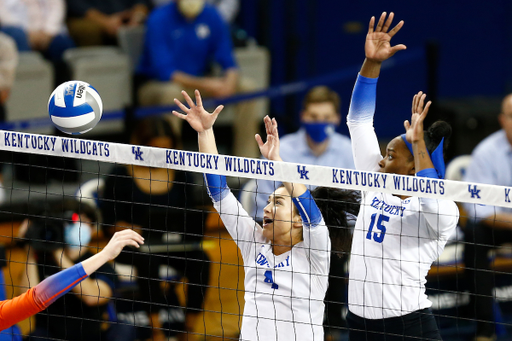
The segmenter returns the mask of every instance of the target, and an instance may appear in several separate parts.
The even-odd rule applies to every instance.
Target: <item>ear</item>
[[[504,128],[505,120],[505,115],[502,113],[500,113],[498,117],[498,120],[500,124],[501,128]]]
[[[292,218],[292,226],[295,228],[302,228],[302,219],[300,215],[301,214],[295,213],[294,212],[294,216]]]

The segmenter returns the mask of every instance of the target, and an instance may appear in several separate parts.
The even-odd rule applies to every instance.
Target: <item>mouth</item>
[[[273,223],[274,220],[270,218],[266,217],[264,217],[263,222],[263,227],[265,227],[270,224]]]

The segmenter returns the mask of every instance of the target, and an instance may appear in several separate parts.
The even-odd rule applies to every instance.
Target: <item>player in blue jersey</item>
[[[432,304],[425,294],[426,276],[432,264],[441,254],[448,239],[457,225],[459,213],[454,201],[399,196],[378,192],[364,191],[353,237],[349,278],[349,312],[347,318],[349,324],[351,341],[368,341],[375,340],[398,341],[423,339],[436,340],[441,339],[435,320],[429,308]],[[388,17],[384,11],[375,28],[375,17],[371,18],[365,45],[366,59],[360,71],[353,92],[347,122],[350,132],[356,169],[362,170],[440,179],[444,178],[444,166],[443,153],[451,132],[450,126],[444,122],[435,122],[427,132],[423,132],[423,123],[431,102],[425,103],[425,95],[421,91],[413,97],[411,122],[404,121],[406,133],[393,139],[386,147],[386,156],[382,157],[373,125],[376,97],[376,86],[382,63],[399,51],[405,49],[404,45],[390,46],[390,39],[403,27],[403,20],[389,31],[393,18],[393,12]],[[398,207],[400,214],[390,214],[390,207]]]
[[[68,292],[106,263],[116,258],[125,246],[133,246],[138,248],[140,244],[144,244],[144,239],[137,233],[131,230],[125,230],[120,232],[115,233],[105,248],[100,252],[84,261],[45,279],[37,285],[21,295],[12,299],[0,302],[0,330],[3,330],[45,309],[56,300]]]
[[[327,288],[332,238],[334,250],[348,241],[350,236],[347,221],[347,213],[357,214],[357,195],[353,192],[321,188],[312,195],[303,184],[286,183],[272,194],[264,211],[263,226],[258,225],[247,213],[228,188],[224,176],[206,174],[205,179],[209,194],[227,229],[239,248],[244,261],[245,277],[245,305],[240,340],[324,340],[323,325],[324,299]],[[212,126],[223,107],[219,106],[211,115],[203,109],[200,93],[196,90],[196,103],[183,91],[188,107],[175,99],[176,104],[187,114],[172,113],[188,122],[192,128],[198,132],[199,152],[218,154]],[[270,161],[281,161],[279,154],[279,139],[276,119],[264,118],[267,136],[266,143],[258,134],[256,138],[262,155]]]

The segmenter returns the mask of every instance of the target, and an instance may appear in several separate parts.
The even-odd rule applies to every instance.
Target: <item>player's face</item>
[[[386,150],[386,154],[384,158],[379,162],[380,170],[378,171],[385,173],[391,173],[405,175],[414,175],[414,160],[409,150],[404,142],[400,136],[398,136],[388,143]]]
[[[340,121],[340,115],[336,111],[335,106],[330,102],[323,102],[319,103],[314,103],[308,104],[304,111],[302,112],[301,119],[303,122],[310,123],[320,123],[322,122],[331,123],[335,125],[339,125]]]
[[[291,239],[292,230],[294,226],[302,226],[301,218],[297,211],[294,207],[290,196],[286,188],[280,186],[273,194],[269,196],[268,205],[264,208],[263,231],[263,235],[266,239],[274,241],[279,240],[287,240]]]

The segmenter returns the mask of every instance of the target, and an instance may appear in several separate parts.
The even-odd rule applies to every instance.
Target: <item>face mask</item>
[[[314,142],[319,143],[323,142],[330,136],[335,132],[335,125],[331,123],[325,122],[320,122],[310,123],[302,122],[302,125],[308,135]]]
[[[87,223],[83,223],[79,222],[75,222],[67,224],[64,229],[64,235],[65,243],[70,247],[74,248],[78,248],[82,246],[86,246],[91,240],[91,229]]]
[[[183,15],[184,16],[189,19],[193,19],[197,17],[202,11],[206,2],[203,0],[180,0],[178,3],[178,7],[180,11]]]

